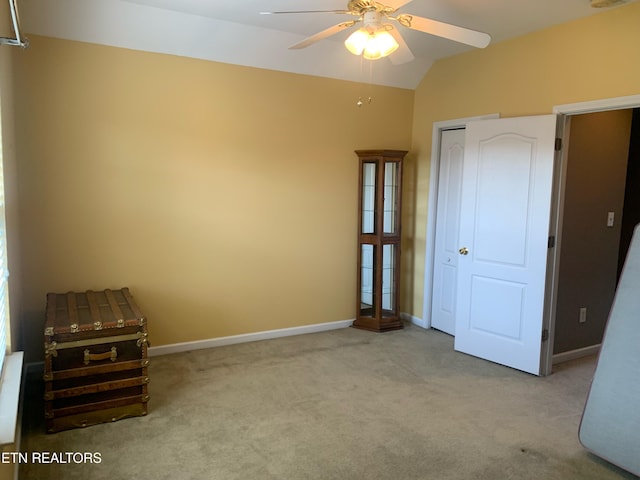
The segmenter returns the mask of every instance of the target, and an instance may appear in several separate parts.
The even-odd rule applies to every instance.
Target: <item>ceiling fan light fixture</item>
[[[371,32],[366,28],[362,28],[352,33],[345,42],[346,47],[353,55],[363,55],[364,59],[373,60],[387,56],[394,52],[399,46],[394,37],[387,31],[384,26],[376,31]]]
[[[363,53],[364,58],[369,59],[375,59],[385,57],[394,52],[399,46],[399,45],[395,39],[388,31],[384,30],[385,31],[380,31],[376,34],[368,41]]]
[[[345,41],[345,46],[352,54],[357,55],[361,55],[365,48],[371,34],[364,28],[360,28],[351,34]]]

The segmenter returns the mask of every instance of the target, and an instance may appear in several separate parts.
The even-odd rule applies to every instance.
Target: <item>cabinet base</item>
[[[352,327],[354,328],[366,330],[376,332],[378,333],[396,330],[403,329],[404,327],[402,320],[398,319],[385,319],[382,321],[375,319],[368,319],[357,319],[353,322]]]

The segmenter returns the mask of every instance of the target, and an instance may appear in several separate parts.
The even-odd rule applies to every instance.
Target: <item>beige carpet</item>
[[[101,464],[22,464],[21,480],[73,479],[106,480],[133,479],[377,479],[598,480],[637,478],[586,452],[578,443],[578,425],[595,364],[594,358],[561,365],[551,377],[539,378],[452,351],[453,339],[447,335],[410,326],[404,330],[382,334],[346,329],[152,358],[150,416],[47,435],[42,420],[42,383],[37,379],[29,383],[22,444],[22,452],[100,452]]]

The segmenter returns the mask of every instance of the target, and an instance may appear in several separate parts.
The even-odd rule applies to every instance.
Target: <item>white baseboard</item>
[[[150,357],[203,349],[270,339],[278,338],[297,335],[320,332],[350,327],[354,319],[346,320],[281,329],[272,330],[238,335],[208,339],[202,340],[150,347],[147,352]]]
[[[401,313],[401,317],[402,319],[422,328],[427,328],[426,323],[423,319],[412,315],[408,313]]]
[[[552,364],[554,365],[565,362],[584,357],[598,354],[601,344],[594,345],[556,354],[553,355],[552,360]]]

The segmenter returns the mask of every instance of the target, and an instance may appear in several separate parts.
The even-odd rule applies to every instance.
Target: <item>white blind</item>
[[[2,143],[2,134],[0,129],[0,373],[2,370],[5,356],[9,347],[9,311],[8,280],[8,269],[7,265],[5,215],[4,188],[3,166]]]

